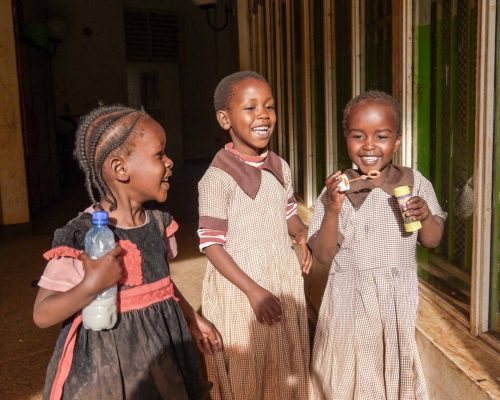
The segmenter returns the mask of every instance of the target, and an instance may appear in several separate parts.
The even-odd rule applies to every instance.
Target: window
[[[500,163],[496,161],[493,168],[493,188],[491,202],[492,200],[492,240],[490,280],[489,317],[489,330],[498,338],[500,338]],[[495,110],[494,149],[493,160],[498,160],[500,156],[500,76],[496,73],[495,92]],[[500,7],[497,7],[496,24],[497,28],[496,41],[496,66],[500,65],[500,29],[498,28],[500,23]]]
[[[481,336],[495,346],[499,344],[487,332],[500,337],[499,300],[500,238],[500,172],[495,158],[499,151],[498,131],[500,124],[500,82],[494,71],[499,62],[499,30],[496,24],[496,56],[495,51],[495,20],[499,17],[491,14],[487,4],[476,0],[425,0],[414,3],[414,15],[413,148],[413,160],[419,170],[432,181],[441,204],[448,214],[443,241],[436,250],[418,248],[419,274],[425,291],[433,297],[436,293],[441,299],[440,304],[471,328],[472,334]]]
[[[453,304],[465,317],[470,315],[473,211],[474,190],[473,185],[474,159],[475,100],[477,15],[476,7],[470,7],[471,2],[450,0],[438,1],[428,1],[416,2],[416,39],[415,56],[416,68],[414,93],[416,125],[415,129],[416,151],[414,157],[418,169],[433,182],[440,204],[448,213],[444,236],[439,248],[433,251],[419,248],[419,275],[424,282],[437,290],[440,295]]]
[[[342,126],[342,110],[351,96],[350,7],[349,2],[329,0],[314,2],[307,0],[253,1],[250,10],[250,43],[252,67],[262,74],[270,81],[277,103],[278,124],[277,133],[272,143],[272,148],[289,162],[294,176],[294,188],[307,206],[312,206],[327,175],[336,170],[351,167],[345,148]]]

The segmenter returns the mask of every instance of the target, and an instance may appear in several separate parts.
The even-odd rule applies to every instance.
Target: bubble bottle
[[[394,189],[394,194],[399,204],[402,213],[404,224],[404,228],[406,232],[414,232],[419,230],[422,226],[420,221],[413,221],[411,217],[405,216],[403,210],[408,200],[412,197],[412,193],[409,186],[401,186]]]

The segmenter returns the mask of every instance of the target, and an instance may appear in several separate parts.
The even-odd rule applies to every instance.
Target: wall
[[[181,102],[183,145],[184,160],[188,162],[195,162],[203,160],[210,160],[217,150],[222,146],[223,134],[216,121],[213,106],[213,92],[218,82],[226,75],[238,70],[238,55],[236,19],[234,6],[228,16],[228,25],[223,31],[213,31],[207,24],[205,11],[197,8],[192,1],[159,0],[125,0],[125,6],[133,8],[175,11],[180,15],[182,44],[181,69]],[[216,15],[217,19],[217,26],[222,26],[224,19],[224,7],[231,4],[231,0],[222,0],[217,3]],[[210,14],[213,23],[215,13]]]
[[[29,216],[23,146],[18,79],[16,67],[16,52],[14,38],[14,31],[11,1],[1,1],[0,6],[0,125],[0,223],[5,225],[25,223],[29,221]]]
[[[123,16],[123,6],[121,1],[89,0],[66,1],[62,0],[50,0],[48,4],[49,14],[62,16],[66,19],[68,27],[67,37],[57,46],[57,50],[52,60],[55,106],[57,116],[80,116],[98,105],[99,101],[109,104],[127,102],[127,89],[125,59],[125,50]],[[59,117],[57,123],[59,129],[69,129]]]

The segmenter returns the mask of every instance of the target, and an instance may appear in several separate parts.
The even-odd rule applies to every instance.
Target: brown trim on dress
[[[387,167],[388,171],[384,182],[379,187],[389,195],[394,196],[394,188],[405,185],[408,186],[413,187],[414,183],[414,177],[412,168],[390,164]],[[353,182],[350,185],[350,189],[346,191],[346,195],[356,209],[360,208],[372,190],[377,187],[370,179],[366,179]],[[350,180],[361,176],[359,170],[349,169],[344,172]]]
[[[227,220],[217,218],[208,216],[200,216],[199,219],[199,228],[202,229],[212,229],[222,231],[227,231],[228,227],[228,223]]]
[[[264,169],[273,174],[283,187],[285,187],[281,159],[273,152],[269,150],[267,156],[263,161],[262,165],[258,167],[251,166],[226,149],[221,149],[216,155],[212,161],[211,166],[222,170],[230,175],[244,192],[254,200],[260,188],[261,177],[262,173],[260,169]]]

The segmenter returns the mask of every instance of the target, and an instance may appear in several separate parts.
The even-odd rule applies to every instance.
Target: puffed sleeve
[[[44,253],[44,257],[48,262],[38,284],[39,286],[49,290],[59,291],[63,292],[68,290],[80,283],[84,276],[84,271],[82,263],[78,259],[80,253],[84,248],[84,239],[86,232],[91,228],[90,215],[83,214],[69,222],[66,226],[55,231],[52,247],[52,249]]]

